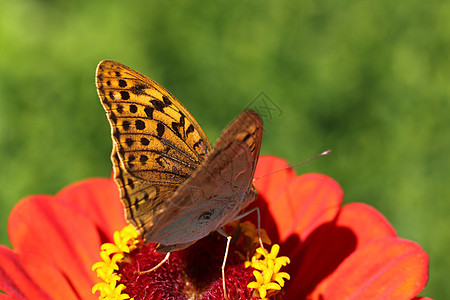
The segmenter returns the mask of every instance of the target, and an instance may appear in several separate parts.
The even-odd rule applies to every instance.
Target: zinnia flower
[[[226,267],[226,287],[231,299],[248,299],[252,297],[276,299],[412,299],[424,289],[428,276],[428,256],[417,244],[398,238],[394,230],[384,217],[370,206],[360,203],[341,205],[343,194],[338,184],[328,177],[320,174],[308,174],[297,177],[290,168],[254,181],[259,197],[253,205],[261,209],[261,227],[267,231],[266,251],[257,250],[257,237],[255,227],[249,223],[232,224],[225,229],[233,235]],[[0,299],[99,299],[99,290],[108,289],[97,276],[99,271],[106,272],[99,277],[110,276],[109,287],[117,299],[127,299],[130,295],[136,299],[188,299],[187,293],[197,299],[223,299],[222,281],[220,270],[225,249],[226,238],[214,233],[186,249],[172,253],[168,261],[152,273],[139,273],[161,261],[164,256],[154,252],[154,245],[144,245],[126,224],[116,185],[111,179],[90,179],[68,186],[55,196],[38,195],[25,198],[16,205],[10,215],[8,226],[10,239],[14,250],[0,245],[0,291]],[[270,156],[261,156],[255,178],[287,166],[286,161]],[[270,273],[263,263],[272,264]],[[116,269],[102,268],[117,265]],[[273,246],[268,245],[268,239],[272,240]],[[256,215],[251,217],[256,225]],[[283,282],[290,274],[290,281]]]

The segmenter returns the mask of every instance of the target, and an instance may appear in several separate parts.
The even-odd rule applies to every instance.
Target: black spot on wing
[[[140,207],[139,201],[135,201],[133,204],[134,207],[136,211],[139,210],[139,205]],[[130,210],[131,212],[131,209]]]
[[[182,134],[180,130],[180,129],[184,129],[185,123],[185,119],[184,115],[181,115],[179,122],[172,122],[172,129],[174,130],[175,134],[181,138],[182,138]]]
[[[202,138],[201,140],[200,138],[193,146],[194,150],[197,148],[201,147],[200,146],[203,142]]]
[[[251,135],[249,132],[242,140],[245,142],[246,141],[251,137]]]
[[[164,134],[165,130],[165,129],[164,125],[161,123],[157,123],[157,134],[160,139]]]
[[[122,88],[127,86],[127,84],[125,80],[121,79],[118,81],[118,83],[119,87],[123,87]]]
[[[159,165],[163,168],[165,167],[165,163],[164,165],[165,159],[161,156],[160,156],[156,158],[155,161]]]
[[[187,137],[189,134],[190,133],[194,132],[194,126],[191,124],[190,124],[187,129],[186,132]]]
[[[145,84],[136,84],[136,85],[130,88],[130,91],[136,95],[140,95],[145,94],[145,90],[146,86]]]
[[[165,105],[166,106],[172,105],[171,104],[172,102],[170,100],[167,96],[163,96],[162,98]]]
[[[164,108],[165,106],[163,102],[157,99],[154,99],[150,101],[152,104],[154,108],[155,109],[162,112],[164,111]]]
[[[126,142],[127,146],[130,147],[134,144],[134,140],[131,138],[127,138],[125,142]]]
[[[145,122],[141,120],[136,120],[135,123],[135,125],[138,130],[142,130],[145,129],[146,125],[145,127]]]
[[[121,96],[122,100],[128,100],[130,99],[130,95],[128,91],[120,91]]]
[[[132,179],[128,179],[127,183],[130,188],[132,189],[136,188],[134,186],[134,183]]]
[[[128,131],[130,127],[131,123],[127,120],[125,120],[122,122],[122,126],[125,131]]]
[[[125,154],[125,150],[122,148],[120,148],[119,151],[118,151],[121,156],[124,157]]]
[[[117,122],[117,118],[116,116],[112,111],[109,116],[110,116],[110,121],[111,119],[112,123],[116,124]]]
[[[146,106],[144,110],[144,111],[146,114],[148,118],[153,119],[153,116],[154,108],[150,107],[151,106]]]
[[[138,110],[137,106],[133,104],[129,106],[129,111],[132,113],[136,113]]]
[[[139,161],[143,164],[148,160],[148,156],[144,155],[141,155],[139,159]]]

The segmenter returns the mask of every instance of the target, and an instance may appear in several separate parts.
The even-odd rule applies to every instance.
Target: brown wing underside
[[[155,224],[151,226],[144,226],[144,236],[147,242],[157,242],[162,244],[158,250],[160,252],[165,252],[183,249],[213,231],[229,222],[254,199],[252,184],[253,177],[260,150],[262,138],[262,121],[254,111],[245,111],[224,131],[213,150],[202,165],[184,182],[169,200],[161,204],[154,216]]]

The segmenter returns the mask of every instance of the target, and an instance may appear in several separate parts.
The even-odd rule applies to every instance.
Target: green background
[[[270,98],[266,103],[278,113],[264,117],[265,129],[262,153],[280,156],[295,164],[329,148],[335,150],[330,155],[297,168],[298,173],[319,172],[333,176],[344,189],[346,202],[365,202],[379,209],[396,228],[399,236],[419,243],[430,256],[430,281],[422,295],[443,299],[450,298],[448,287],[450,231],[449,203],[450,161],[450,1],[391,0],[367,1],[306,0],[302,1],[87,1],[0,1],[0,243],[8,244],[7,221],[10,210],[25,195],[45,193],[52,194],[74,181],[95,176],[109,176],[111,172],[109,126],[95,90],[94,71],[99,61],[105,59],[117,60],[155,79],[182,101],[213,141],[225,126],[246,107],[255,107],[265,101],[258,96],[262,91]]]

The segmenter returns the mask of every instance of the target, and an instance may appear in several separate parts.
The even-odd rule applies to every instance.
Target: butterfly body
[[[262,140],[262,121],[254,111],[245,111],[226,128],[213,148],[200,126],[179,101],[161,86],[147,77],[119,63],[111,61],[103,61],[97,66],[96,81],[99,96],[110,123],[113,142],[112,160],[114,169],[114,177],[120,191],[120,198],[124,205],[126,218],[141,234],[146,242],[160,243],[158,251],[162,253],[183,249],[229,222],[256,197],[252,182]]]

